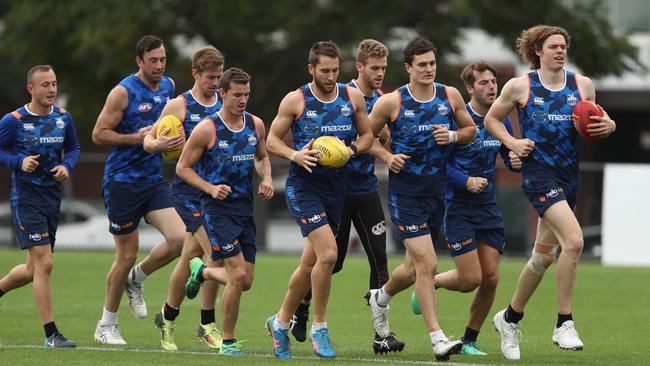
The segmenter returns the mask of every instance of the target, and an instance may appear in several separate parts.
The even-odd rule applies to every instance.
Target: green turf
[[[199,302],[186,300],[176,326],[179,353],[160,352],[159,335],[150,318],[164,302],[170,266],[147,278],[145,292],[150,316],[144,320],[134,318],[123,300],[119,317],[123,335],[129,344],[125,348],[105,347],[93,343],[93,332],[102,310],[105,275],[112,261],[113,254],[105,252],[72,252],[60,251],[55,254],[55,263],[52,281],[55,319],[60,330],[68,337],[76,341],[80,350],[42,350],[43,332],[29,285],[11,292],[0,299],[0,365],[56,364],[77,365],[108,364],[112,365],[209,364],[224,362],[223,358],[207,350],[193,335],[199,320]],[[313,354],[309,343],[291,342],[295,360],[281,361],[273,359],[271,342],[263,327],[264,319],[278,309],[286,289],[287,281],[298,262],[298,256],[258,255],[255,285],[242,299],[237,338],[247,340],[243,348],[250,356],[240,359],[227,359],[229,365],[301,364],[306,365],[333,362],[337,364],[424,364],[433,362],[432,350],[421,318],[413,315],[410,310],[410,290],[397,296],[391,303],[391,329],[407,344],[403,353],[375,357],[371,349],[372,334],[369,311],[362,298],[367,284],[368,269],[366,259],[357,255],[349,257],[342,272],[335,276],[328,311],[328,322],[338,357],[333,361],[318,360]],[[521,365],[541,365],[648,364],[650,357],[650,331],[647,323],[650,318],[650,269],[605,268],[593,263],[582,263],[579,268],[574,300],[575,321],[586,348],[581,352],[563,352],[551,343],[552,330],[556,319],[555,273],[551,270],[530,303],[522,324]],[[509,364],[500,354],[498,337],[490,323],[491,315],[507,305],[524,261],[506,258],[501,265],[501,279],[495,305],[478,338],[483,350],[490,354],[486,357],[454,356],[451,363]],[[471,295],[439,291],[440,322],[447,335],[463,336]],[[0,275],[7,273],[13,266],[24,261],[24,252],[13,250],[0,250]],[[443,258],[438,270],[451,269],[452,261]],[[391,268],[398,264],[399,258],[391,257]]]

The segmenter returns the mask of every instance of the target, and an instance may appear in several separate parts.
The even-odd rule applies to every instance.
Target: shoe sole
[[[434,354],[436,360],[439,361],[445,361],[449,360],[450,356],[456,354],[458,354],[462,348],[462,343],[456,345],[451,348],[443,355],[436,355]]]
[[[377,349],[373,347],[373,350],[375,354],[381,354],[379,355],[387,354],[393,352],[395,353],[402,352],[405,346],[406,345],[400,345],[402,346],[398,346],[392,349],[387,349],[383,348]]]
[[[560,349],[564,351],[582,351],[584,347],[585,346],[569,347],[561,347],[557,341],[553,341],[553,344],[559,346]]]

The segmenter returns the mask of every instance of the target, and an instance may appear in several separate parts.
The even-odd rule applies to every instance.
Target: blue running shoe
[[[59,332],[55,332],[53,335],[45,339],[44,344],[45,348],[74,348],[76,345],[74,341],[68,339]]]
[[[311,336],[312,344],[314,352],[317,356],[325,358],[333,358],[337,355],[331,343],[328,330],[327,328],[322,328],[315,331],[312,329]]]
[[[204,263],[201,258],[196,257],[191,260],[189,265],[191,273],[185,286],[185,293],[188,299],[192,299],[196,297],[199,291],[203,281],[200,277],[201,271],[206,267]]]
[[[292,357],[290,349],[290,341],[288,335],[288,329],[282,330],[274,328],[273,324],[276,318],[276,315],[273,315],[266,320],[265,327],[268,333],[272,338],[274,345],[274,354],[276,358],[281,359],[289,359]]]
[[[487,356],[487,353],[481,351],[479,346],[477,342],[473,341],[474,342],[463,342],[463,344],[462,348],[460,352],[460,355],[481,356]]]
[[[243,339],[242,341],[238,341],[230,344],[227,344],[223,343],[218,353],[219,355],[234,356],[244,356],[245,354],[241,350],[241,346],[243,342],[245,342]]]

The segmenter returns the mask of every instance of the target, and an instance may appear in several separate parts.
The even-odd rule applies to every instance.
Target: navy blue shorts
[[[256,237],[256,227],[252,216],[239,216],[223,214],[209,214],[205,213],[203,217],[206,231],[211,244],[212,252],[211,256],[214,261],[232,257],[242,252],[245,261],[251,263],[255,263],[257,249],[255,245]]]
[[[20,203],[12,203],[11,206],[14,222],[16,236],[21,249],[27,249],[34,246],[49,245],[54,248],[56,233],[59,221],[60,206],[41,206],[32,204]]]
[[[201,209],[200,194],[198,191],[194,194],[179,191],[173,188],[172,189],[172,201],[177,212],[183,221],[186,227],[186,232],[193,234],[197,231],[199,227],[203,224],[203,220],[201,216]]]
[[[522,189],[531,204],[536,211],[539,217],[542,218],[544,213],[549,207],[558,202],[564,200],[567,202],[572,211],[575,209],[577,203],[579,188],[579,184],[564,184],[559,182],[553,177],[547,175],[545,176],[528,176],[523,180]]]
[[[452,257],[454,257],[477,249],[478,241],[483,242],[496,249],[499,253],[503,254],[505,243],[504,225],[501,213],[496,203],[476,205],[451,201],[447,203],[446,211],[444,221],[444,229],[447,245],[450,251]]]
[[[173,207],[170,187],[168,183],[162,180],[153,182],[146,181],[142,181],[134,183],[127,183],[111,181],[105,182],[102,188],[105,208],[106,208],[109,221],[109,233],[116,235],[124,235],[132,232],[136,230],[142,217],[147,213],[156,210]]]
[[[285,197],[289,210],[294,217],[300,228],[303,237],[307,237],[312,231],[328,224],[329,224],[335,237],[337,233],[341,215],[343,210],[344,198],[343,194],[335,196],[327,196],[304,188],[298,185],[286,185],[285,190]]]
[[[427,196],[412,196],[395,193],[389,193],[388,207],[394,227],[394,232],[395,238],[399,241],[410,238],[426,235],[431,235],[433,241],[437,240],[438,233],[441,227],[445,209],[442,197],[437,195]]]

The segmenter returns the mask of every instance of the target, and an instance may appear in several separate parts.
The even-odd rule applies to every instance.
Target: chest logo
[[[342,105],[341,108],[341,115],[345,117],[346,117],[350,116],[352,112],[350,107],[347,105]]]
[[[65,127],[65,122],[61,119],[63,118],[56,118],[56,127],[60,129],[64,129]]]
[[[153,109],[153,107],[152,103],[146,102],[139,104],[137,108],[138,112],[143,113],[149,112],[149,111]]]

